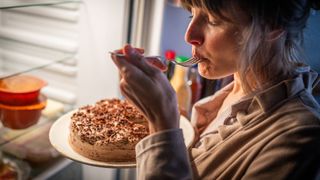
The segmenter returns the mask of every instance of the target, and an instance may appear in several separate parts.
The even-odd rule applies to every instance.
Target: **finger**
[[[147,116],[146,112],[147,112],[143,105],[142,104],[134,94],[131,89],[128,83],[124,80],[120,83],[120,89],[121,91],[123,96],[132,104],[139,109],[139,110],[145,117]]]
[[[117,65],[116,59],[117,60],[125,58],[123,57],[125,56],[121,56],[117,54],[123,54],[124,50],[123,50],[125,47],[124,48],[115,50],[109,53],[112,55],[110,55],[115,64]],[[142,54],[140,53],[144,53],[144,49],[140,48],[133,48],[139,55],[140,56],[142,57]],[[126,45],[126,46],[130,46],[131,47],[130,45]],[[131,62],[133,61],[128,61]]]
[[[139,68],[137,68],[132,65],[134,67],[126,67],[122,69],[122,73],[121,74],[122,80],[126,82],[126,86],[127,84],[132,90],[135,94],[144,94],[144,96],[148,96],[150,94],[146,94],[146,87],[150,87],[148,89],[150,90],[155,87],[155,85],[153,81],[153,79],[148,76],[143,72],[139,70],[136,70]]]
[[[145,87],[154,87],[154,83],[150,77],[148,76],[138,68],[132,64],[130,63],[125,59],[119,59],[121,60],[116,60],[114,61],[118,67],[120,72],[121,80],[121,82],[125,82],[125,85],[129,87],[131,87],[130,88],[134,94],[145,94],[146,96],[146,91]]]
[[[152,87],[153,86],[152,83],[153,83],[149,76],[147,75],[136,66],[124,57],[120,57],[115,55],[112,55],[112,59],[118,68],[119,69],[121,78],[125,80],[127,82],[137,90],[138,90],[141,92],[145,91],[145,86],[141,86],[141,84],[147,85]]]
[[[157,68],[161,70],[159,71],[165,72],[167,70],[167,66],[160,60],[156,57],[149,58],[149,56],[146,61],[149,65],[153,65],[152,66]],[[125,53],[123,52],[125,48],[125,46],[123,49],[119,49],[112,52],[115,52],[117,54],[121,54]],[[144,50],[145,49],[139,48],[134,48],[132,49],[137,50],[139,54],[143,54]],[[126,45],[129,46],[131,45]]]
[[[144,54],[144,49],[142,48],[135,48],[135,50],[137,50],[140,54]]]
[[[129,76],[133,73],[141,73],[141,70],[139,69],[131,63],[124,57],[117,56],[115,55],[111,55],[112,59],[112,60],[119,70],[120,74],[123,78],[127,78]]]
[[[167,65],[166,65],[161,61],[157,58],[155,57],[151,57],[153,58],[147,58],[146,62],[151,65],[159,69],[163,72],[167,71],[168,68]]]
[[[121,49],[117,49],[112,52],[114,52],[118,54],[125,54],[123,52],[123,48]],[[143,54],[144,54],[144,49],[142,48],[134,48],[138,53]]]
[[[151,65],[146,62],[147,60],[133,48],[129,45],[126,45],[123,49],[123,53],[130,59],[129,61],[136,66],[142,71],[148,75],[155,75],[153,74],[157,73],[161,71],[157,68]]]

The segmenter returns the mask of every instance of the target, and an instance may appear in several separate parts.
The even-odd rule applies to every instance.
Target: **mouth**
[[[198,58],[201,60],[197,63],[201,63],[203,61],[209,60],[208,59],[200,54],[201,53],[196,52],[194,54],[193,52],[193,57]]]
[[[193,46],[192,49],[192,57],[195,57],[200,59],[201,60],[197,63],[208,62],[212,61],[209,59],[212,59],[208,56],[206,55],[208,55],[205,50],[203,52],[202,50],[204,49],[202,49],[198,47],[198,48]]]

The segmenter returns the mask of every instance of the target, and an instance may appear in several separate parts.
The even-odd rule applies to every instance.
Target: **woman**
[[[124,57],[112,56],[114,62],[120,70],[121,76],[120,88],[124,96],[139,108],[149,120],[151,135],[142,140],[136,147],[138,179],[291,179],[306,179],[315,178],[320,164],[320,106],[315,101],[311,94],[312,88],[317,84],[318,74],[299,62],[303,60],[300,51],[301,34],[307,20],[311,6],[319,5],[319,0],[278,0],[182,0],[183,5],[193,14],[185,36],[186,41],[192,45],[193,56],[201,58],[197,68],[199,72],[204,78],[213,79],[234,75],[234,81],[212,96],[199,101],[193,108],[192,122],[197,132],[197,139],[188,152],[184,144],[182,133],[178,127],[179,121],[179,115],[175,93],[165,76],[155,67],[147,63],[140,51],[128,45],[123,48]]]

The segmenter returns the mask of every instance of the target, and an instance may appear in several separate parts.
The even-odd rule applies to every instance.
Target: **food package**
[[[31,168],[30,167],[27,163],[17,159],[10,157],[4,156],[1,151],[0,154],[0,180],[27,180],[29,177],[31,172]]]
[[[49,120],[55,120],[64,113],[66,107],[65,106],[63,103],[50,99],[47,100],[47,104],[46,108],[42,111],[42,116]]]
[[[26,160],[31,163],[36,163],[34,164],[46,162],[50,160],[59,156],[59,153],[54,149],[50,143],[49,138],[49,131],[52,124],[52,122],[48,122],[29,132],[6,144],[2,147],[3,152],[7,153],[16,157],[20,159]]]

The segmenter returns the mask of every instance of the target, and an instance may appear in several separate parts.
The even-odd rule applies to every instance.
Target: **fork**
[[[181,62],[179,62],[175,60],[170,60],[163,58],[165,57],[159,56],[144,56],[144,58],[148,60],[149,59],[157,59],[161,61],[162,63],[167,64],[167,62],[170,62],[175,64],[178,65],[186,67],[191,67],[196,64],[200,62],[200,58],[195,56],[190,58],[185,61]],[[113,55],[115,55],[119,57],[123,57],[126,55],[122,54],[113,52],[110,51],[109,53]]]

